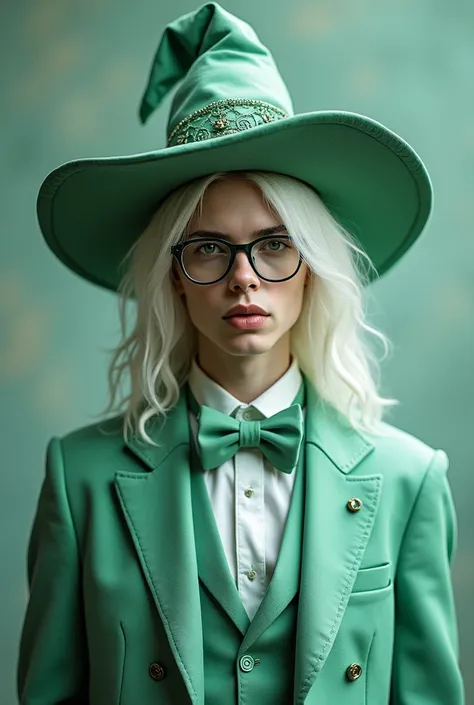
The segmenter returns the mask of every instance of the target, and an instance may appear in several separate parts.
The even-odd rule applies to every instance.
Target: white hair
[[[382,398],[378,393],[380,362],[364,338],[367,333],[381,341],[384,351],[383,360],[389,354],[390,342],[386,336],[367,323],[363,303],[369,281],[369,270],[376,271],[368,256],[349,233],[338,223],[312,188],[297,179],[276,173],[251,171],[237,174],[259,187],[267,204],[280,216],[312,275],[305,289],[301,313],[290,333],[291,354],[314,388],[323,405],[327,403],[339,411],[356,430],[384,434],[381,424],[384,407],[399,405],[399,400]],[[172,283],[173,258],[169,248],[184,238],[190,221],[197,208],[201,208],[206,189],[216,180],[228,178],[231,174],[219,173],[192,180],[171,193],[158,208],[147,227],[124,258],[128,265],[118,290],[118,298],[122,337],[118,346],[109,351],[113,354],[108,371],[110,401],[102,413],[119,412],[123,415],[123,438],[128,439],[128,430],[139,434],[145,442],[156,445],[145,431],[145,423],[153,416],[164,416],[176,405],[197,349],[197,331],[190,318],[185,305]],[[127,369],[130,376],[131,392],[116,402],[120,383]],[[127,334],[127,304],[134,304],[133,329]]]

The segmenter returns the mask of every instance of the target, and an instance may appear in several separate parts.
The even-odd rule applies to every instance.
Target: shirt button
[[[253,495],[254,491],[252,488],[247,488],[244,493],[246,496],[247,497],[251,497]]]
[[[255,662],[252,656],[247,654],[247,655],[242,656],[239,661],[239,665],[242,671],[247,672],[249,672],[254,668]]]
[[[257,574],[256,575],[256,571],[252,570],[250,570],[247,574],[249,580],[253,581],[255,578]]]
[[[243,419],[248,421],[253,419],[253,412],[250,410],[248,410],[243,413]]]

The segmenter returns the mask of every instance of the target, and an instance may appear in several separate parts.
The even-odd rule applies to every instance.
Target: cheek
[[[301,281],[295,282],[290,291],[283,293],[280,303],[280,310],[282,315],[291,318],[297,318],[301,310],[304,298],[305,289],[304,286],[304,279]]]
[[[198,286],[190,288],[186,287],[185,293],[187,309],[190,317],[195,326],[201,329],[209,327],[220,313],[219,302],[219,298],[207,288]]]

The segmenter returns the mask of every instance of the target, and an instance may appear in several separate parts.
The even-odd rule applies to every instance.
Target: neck
[[[277,382],[288,370],[292,362],[291,355],[289,349],[285,355],[275,355],[274,350],[257,355],[247,356],[230,356],[219,351],[209,355],[204,351],[200,349],[196,361],[200,368],[213,380],[242,403],[249,404]]]

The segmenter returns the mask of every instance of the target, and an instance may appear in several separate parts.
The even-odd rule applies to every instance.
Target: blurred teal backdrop
[[[44,469],[44,455],[47,439],[93,421],[106,403],[106,350],[118,342],[118,317],[115,296],[81,280],[58,262],[44,244],[36,222],[35,201],[42,178],[58,164],[73,158],[130,154],[164,146],[165,107],[142,128],[137,117],[138,105],[163,25],[203,3],[188,1],[62,0],[20,1],[1,5],[2,97],[0,283],[0,375],[2,395],[0,434],[2,445],[0,552],[1,577],[0,704],[11,705],[16,702],[14,681],[19,633],[26,603],[26,546]],[[426,232],[398,265],[372,287],[368,304],[372,321],[394,341],[394,354],[384,365],[383,393],[402,401],[385,419],[449,454],[451,463],[449,475],[458,515],[459,542],[452,575],[459,618],[461,661],[469,703],[474,703],[474,677],[470,662],[474,655],[473,486],[474,384],[473,361],[474,245],[473,222],[474,164],[474,4],[467,0],[358,0],[301,0],[264,2],[223,0],[223,6],[251,23],[272,51],[293,97],[296,112],[337,109],[359,112],[381,121],[413,145],[427,165],[435,187],[435,210]]]

